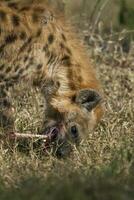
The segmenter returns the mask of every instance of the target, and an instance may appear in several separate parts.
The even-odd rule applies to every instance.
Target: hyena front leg
[[[0,88],[0,130],[2,133],[6,133],[11,132],[14,130],[14,120],[12,114],[12,108],[10,100],[7,94],[7,92],[4,88]]]
[[[61,115],[59,111],[53,107],[50,103],[52,98],[56,93],[59,87],[57,83],[52,80],[48,80],[43,83],[45,84],[42,84],[41,88],[41,92],[43,95],[45,99],[44,114],[43,121],[41,129],[42,130],[40,131],[45,133],[45,130],[50,129],[52,127],[57,126],[57,124],[59,124],[61,120]]]

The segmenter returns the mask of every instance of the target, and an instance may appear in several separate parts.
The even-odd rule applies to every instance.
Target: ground
[[[133,67],[106,64],[94,59],[98,75],[103,87],[105,96],[106,113],[101,123],[92,134],[91,133],[85,142],[84,140],[79,149],[74,148],[74,151],[71,156],[65,159],[58,159],[52,156],[41,156],[37,154],[31,149],[29,154],[24,153],[17,151],[17,148],[14,148],[12,153],[11,149],[5,148],[1,144],[0,153],[0,199],[3,200],[9,199],[20,200],[25,198],[34,200],[47,199],[75,199],[80,200],[84,199],[109,200],[133,200],[134,198],[134,73]],[[19,93],[17,88],[14,97],[14,104],[16,107],[15,113],[16,119],[16,128],[23,132],[26,130],[37,130],[40,124],[42,109],[42,102],[39,101],[39,95],[34,91],[29,91],[27,94],[23,93]]]

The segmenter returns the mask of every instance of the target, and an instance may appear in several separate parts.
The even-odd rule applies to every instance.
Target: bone
[[[56,140],[59,130],[58,128],[54,127],[53,127],[49,130],[50,131],[43,134],[35,134],[30,132],[24,133],[15,132],[11,132],[0,137],[0,139],[16,140],[21,140],[25,139],[30,140],[41,140],[45,143],[50,143],[54,140]]]
[[[12,132],[14,133],[10,133],[6,136],[10,139],[19,139],[17,140],[22,139],[37,139],[37,140],[41,139],[45,141],[51,140],[49,139],[51,138],[47,135],[43,135],[28,133],[23,134],[25,133]]]
[[[22,139],[31,140],[41,140],[45,143],[50,141],[50,136],[46,135],[35,134],[31,133],[27,132],[29,133],[23,133],[13,132],[11,133],[6,134],[2,137],[1,138],[1,139],[16,140],[24,140]]]

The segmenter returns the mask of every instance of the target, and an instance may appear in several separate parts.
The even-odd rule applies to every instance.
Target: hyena
[[[8,89],[21,81],[25,81],[29,85],[38,87],[46,100],[47,108],[45,111],[44,126],[47,130],[54,126],[59,127],[58,137],[62,140],[69,140],[75,143],[81,138],[87,135],[95,126],[100,120],[103,114],[102,97],[100,86],[95,74],[94,69],[90,63],[88,56],[84,47],[69,24],[63,18],[47,5],[37,3],[29,5],[21,5],[18,3],[7,3],[1,2],[0,5],[0,125],[5,132],[14,131],[14,122],[11,111],[12,106],[8,96]]]

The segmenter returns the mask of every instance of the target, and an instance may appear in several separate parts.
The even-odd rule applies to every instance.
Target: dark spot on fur
[[[7,36],[6,35],[5,42],[6,44],[10,44],[14,42],[15,42],[16,38],[17,40],[17,35],[15,34],[11,34]]]
[[[38,64],[37,67],[38,71],[39,70],[43,67],[43,64]]]
[[[65,47],[66,46],[62,43],[60,43],[60,46],[63,50]]]
[[[26,62],[28,60],[28,56],[25,56],[24,58],[24,62]]]
[[[70,60],[70,56],[66,55],[65,54],[63,58],[62,56],[62,61]]]
[[[4,50],[5,44],[4,44],[0,46],[0,57],[2,57],[4,53]]]
[[[18,80],[20,76],[18,72],[17,74],[11,77],[14,81],[17,81]]]
[[[71,50],[67,47],[65,47],[66,50],[68,54],[72,55],[72,54]]]
[[[17,65],[14,70],[16,72],[20,67],[21,66]]]
[[[41,33],[42,33],[42,29],[40,28],[37,32],[36,37],[40,37]]]
[[[43,8],[39,7],[35,7],[34,10],[34,12],[42,13],[46,10]]]
[[[31,46],[30,46],[27,51],[29,54],[31,52],[32,48]]]
[[[30,10],[30,6],[25,6],[21,8],[20,11],[29,11]]]
[[[13,82],[8,80],[7,82],[6,80],[6,87],[8,88],[13,86],[14,85]]]
[[[37,23],[39,19],[39,17],[37,13],[33,13],[32,15],[32,19],[33,23]]]
[[[0,36],[2,33],[2,29],[0,27]]]
[[[61,35],[63,40],[66,41],[66,38],[64,34],[62,33]]]
[[[48,49],[46,52],[46,56],[49,57],[51,53],[50,52]]]
[[[83,79],[82,80],[82,76],[78,76],[77,78],[80,83],[81,83]]]
[[[11,2],[9,4],[8,2],[8,7],[11,8],[17,9],[18,7],[17,8],[17,3]]]
[[[29,66],[34,64],[34,58],[32,57],[30,58],[29,59]]]
[[[74,95],[71,97],[71,101],[74,102],[76,101],[76,95]]]
[[[58,80],[56,83],[57,88],[61,87],[60,86],[60,82]]]
[[[69,53],[67,54],[72,55],[71,50],[62,43],[60,43],[60,47],[66,51],[66,53]]]
[[[18,70],[17,75],[21,75],[24,71],[24,68],[22,68]]]
[[[68,71],[67,77],[69,81],[70,79],[69,84],[69,86],[71,90],[75,90],[76,88],[75,82],[74,82],[72,78],[73,76],[73,72],[71,68],[69,68]]]
[[[70,56],[66,55],[64,55],[61,60],[62,64],[68,66],[70,66],[71,65]]]
[[[47,65],[54,63],[56,56],[54,53],[51,53],[47,63]]]
[[[70,89],[72,90],[76,90],[76,86],[74,82],[72,81],[70,81],[69,84]]]
[[[76,86],[74,82],[72,81],[70,81],[69,84],[69,86],[71,90],[75,90],[76,88]]]
[[[5,66],[3,63],[1,66],[0,64],[0,70],[3,70]]]
[[[26,48],[29,44],[30,42],[31,44],[32,38],[33,37],[29,37],[25,42],[20,49],[20,52],[25,50]]]
[[[29,63],[28,63],[25,68],[26,69],[28,69],[30,67]]]
[[[6,13],[4,11],[0,10],[0,19],[3,21],[7,20],[6,19]]]
[[[20,22],[20,20],[19,16],[14,14],[13,16],[12,14],[11,20],[12,18],[12,22],[14,26],[19,26]]]
[[[43,47],[43,51],[47,51],[48,49],[48,44],[47,44]]]
[[[55,35],[51,34],[48,36],[48,40],[49,44],[52,44],[54,40],[54,36]]]
[[[28,44],[32,41],[32,37],[28,38],[28,39],[26,43]]]
[[[20,38],[21,40],[25,40],[27,36],[25,32],[23,30],[20,34]]]
[[[11,67],[8,67],[5,72],[8,73],[11,71]]]
[[[0,74],[0,80],[4,79],[5,76],[2,74]]]
[[[47,44],[43,47],[43,51],[45,51],[45,56],[48,57],[50,56],[50,52],[48,48],[48,44]]]

